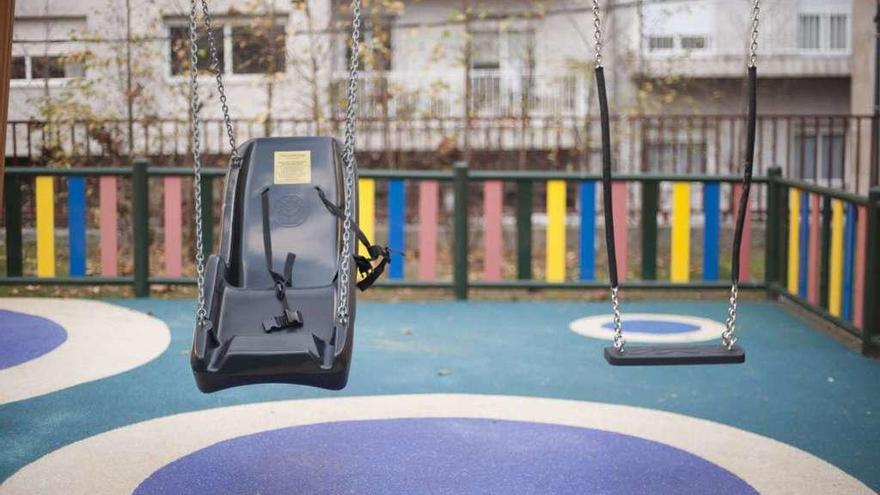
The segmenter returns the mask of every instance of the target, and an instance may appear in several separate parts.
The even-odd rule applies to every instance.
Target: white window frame
[[[797,14],[795,41],[795,46],[798,53],[802,55],[847,55],[851,54],[852,46],[852,13],[846,10],[834,9],[801,9]],[[801,33],[800,30],[800,20],[802,16],[818,16],[819,20],[819,48],[805,48],[800,46]],[[845,35],[846,46],[843,48],[831,48],[831,16],[843,16],[845,19],[846,37]]]
[[[270,74],[256,73],[233,73],[233,49],[232,28],[250,25],[247,17],[213,17],[215,25],[221,25],[223,34],[223,74],[224,82],[237,83],[250,83],[264,80]],[[168,18],[164,21],[163,29],[165,40],[162,59],[164,76],[167,82],[183,83],[189,80],[189,74],[172,74],[171,45],[171,27],[189,27],[189,20],[182,18]],[[288,25],[288,18],[285,14],[276,15],[275,25],[285,27],[285,35],[284,50],[288,49],[289,38]],[[200,73],[198,77],[200,83],[214,80],[214,75],[210,73]],[[285,56],[285,65],[283,73],[286,75],[288,71],[287,56]]]
[[[64,57],[70,55],[70,53],[64,53],[56,50],[42,51],[37,54],[24,53],[13,50],[12,58],[24,57],[25,61],[25,73],[26,77],[23,79],[14,79],[10,78],[10,88],[36,88],[43,87],[48,82],[48,87],[61,87],[65,86],[70,82],[84,79],[88,77],[88,72],[87,68],[83,67],[83,76],[52,78],[34,78],[32,72],[32,59],[35,57]]]
[[[644,36],[643,47],[643,53],[650,57],[667,57],[671,55],[684,55],[708,53],[712,46],[712,38],[709,33],[689,33],[685,34],[661,33],[652,33]],[[689,48],[687,49],[682,47],[682,38],[703,38],[706,45],[702,48]],[[673,46],[669,48],[652,49],[650,45],[652,38],[672,38],[673,42]]]

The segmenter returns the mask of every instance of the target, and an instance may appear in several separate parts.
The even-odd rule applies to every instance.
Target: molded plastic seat
[[[240,167],[229,169],[224,200],[220,253],[209,257],[205,270],[206,326],[196,326],[191,359],[191,363],[199,390],[209,392],[252,383],[285,383],[340,389],[347,383],[353,340],[355,275],[353,262],[349,278],[350,314],[347,324],[341,326],[336,319],[339,284],[337,278],[342,222],[328,210],[318,195],[316,186],[336,205],[343,204],[342,167],[338,143],[332,138],[307,137],[303,138],[262,138],[249,141],[241,147],[242,161]],[[301,315],[301,322],[267,329],[264,322],[285,314],[280,293],[291,310]],[[285,283],[280,285],[269,269],[279,273],[289,260],[288,254],[296,255]],[[294,178],[284,177],[292,168],[277,170],[279,160],[294,164]]]
[[[729,350],[723,345],[718,344],[714,345],[673,345],[651,346],[627,346],[622,353],[613,347],[605,347],[604,355],[609,364],[617,366],[646,366],[739,364],[745,362],[745,352],[740,346],[735,345]]]

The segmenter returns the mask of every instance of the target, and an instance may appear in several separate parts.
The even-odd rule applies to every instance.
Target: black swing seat
[[[196,326],[190,362],[200,391],[210,392],[241,385],[270,382],[307,385],[330,389],[342,389],[347,382],[352,351],[354,312],[355,267],[363,264],[352,262],[349,276],[350,312],[347,324],[340,324],[336,317],[339,294],[338,259],[342,244],[342,220],[330,211],[318,192],[335,205],[344,203],[342,164],[338,142],[331,138],[302,137],[298,138],[258,138],[241,145],[241,165],[228,171],[224,201],[220,253],[209,257],[205,273],[205,290],[207,317],[204,324]]]
[[[605,358],[609,364],[617,366],[643,366],[739,364],[745,362],[745,350],[736,344],[729,350],[721,344],[715,345],[669,345],[647,346],[625,346],[623,353],[612,347],[606,347],[604,351]]]

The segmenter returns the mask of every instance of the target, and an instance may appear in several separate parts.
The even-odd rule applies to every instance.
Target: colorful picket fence
[[[866,205],[802,190],[795,187],[790,187],[785,191],[788,199],[787,218],[787,246],[786,287],[788,293],[819,307],[825,308],[831,315],[850,322],[857,327],[862,327],[864,314],[864,291],[866,275],[868,218]]]
[[[460,166],[454,172],[362,171],[359,183],[359,226],[369,237],[388,244],[394,256],[384,285],[452,287],[458,297],[467,297],[468,287],[597,288],[605,285],[602,189],[598,177],[576,173],[468,171]],[[192,283],[184,271],[193,256],[184,242],[184,225],[192,220],[182,206],[191,189],[190,171],[182,168],[149,168],[141,162],[133,168],[59,170],[9,169],[6,178],[7,271],[0,283],[132,283],[137,295],[148,295],[151,283]],[[764,277],[752,273],[752,213],[759,200],[755,199],[747,213],[740,266],[742,287],[781,287],[783,292],[858,332],[866,323],[866,299],[877,284],[864,268],[870,261],[870,214],[869,199],[777,179],[758,178],[754,189],[770,195],[767,199],[767,252]],[[612,186],[619,274],[625,287],[726,287],[730,247],[722,244],[722,231],[732,228],[732,212],[742,190],[737,177],[637,175],[617,177]],[[22,276],[22,183],[33,178],[34,229],[36,234],[35,276]],[[133,274],[120,274],[120,203],[131,201]],[[68,277],[57,276],[56,224],[66,220],[68,243]],[[440,232],[445,185],[451,185],[455,207],[452,232]],[[482,271],[470,275],[472,247],[467,232],[481,233]],[[150,238],[158,239],[165,263],[160,274],[149,273]],[[214,204],[213,182],[223,175],[223,170],[208,170],[202,182],[204,203]],[[205,208],[205,252],[212,250],[214,208]],[[150,215],[147,190],[161,188],[161,215]],[[66,219],[58,217],[56,196],[66,191]],[[515,221],[515,243],[505,242],[505,220]],[[640,241],[640,270],[630,257],[634,241]],[[97,197],[97,216],[89,221],[87,205]],[[660,249],[660,232],[668,226],[668,248]],[[131,181],[131,198],[119,196],[124,181]],[[661,281],[657,260],[665,261],[668,273]],[[441,265],[441,253],[451,253],[451,267]],[[98,231],[98,243],[88,244],[88,233]],[[534,229],[544,229],[543,243],[533,237]],[[535,265],[544,272],[539,281],[532,275]],[[479,191],[480,203],[468,199],[473,190]],[[99,266],[88,269],[87,260],[97,258]],[[515,269],[505,261],[512,256],[516,258]],[[535,260],[536,246],[544,255]]]

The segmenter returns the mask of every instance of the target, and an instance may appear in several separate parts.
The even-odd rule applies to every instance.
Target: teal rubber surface
[[[622,368],[607,366],[601,351],[608,342],[590,339],[571,332],[567,325],[576,318],[607,313],[608,304],[571,302],[453,302],[359,303],[354,359],[348,388],[339,392],[284,385],[258,385],[205,395],[197,391],[188,365],[194,304],[188,300],[176,301],[143,299],[111,301],[164,319],[173,333],[170,347],[154,361],[125,373],[42,396],[0,406],[0,425],[3,447],[0,457],[0,479],[6,479],[19,468],[66,444],[131,423],[182,412],[252,402],[347,395],[371,395],[450,392],[545,397],[624,404],[674,412],[727,424],[779,440],[809,452],[837,466],[877,490],[880,486],[880,362],[865,358],[772,302],[744,302],[739,313],[739,337],[749,357],[744,365],[730,366]],[[718,319],[725,314],[725,304],[685,301],[628,302],[625,311],[673,313]]]

